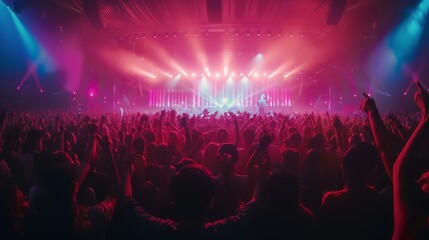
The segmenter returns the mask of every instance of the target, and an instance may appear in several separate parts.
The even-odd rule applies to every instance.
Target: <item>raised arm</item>
[[[282,146],[284,142],[285,138],[289,137],[288,136],[286,130],[286,137],[285,134],[285,129],[287,129],[287,124],[289,120],[289,116],[287,115],[285,115],[283,120],[282,121],[278,134],[278,142],[279,146]]]
[[[380,153],[386,170],[391,180],[392,178],[392,171],[393,167],[397,154],[394,148],[395,144],[400,145],[395,137],[392,133],[388,131],[386,127],[376,106],[374,99],[365,94],[365,100],[361,104],[361,108],[368,116],[371,129],[375,142],[376,146]]]
[[[274,139],[274,135],[270,134],[265,134],[265,133],[261,136],[258,147],[248,160],[246,168],[249,179],[254,183],[258,182],[256,180],[261,178],[259,175],[268,173],[271,164],[269,160],[265,161],[263,161],[264,155],[268,154],[267,153],[267,149],[268,147]]]
[[[402,150],[399,155],[394,165],[393,172],[394,219],[394,232],[393,239],[415,239],[419,226],[427,226],[428,207],[427,203],[428,199],[427,195],[423,193],[417,182],[418,174],[423,171],[422,167],[420,154],[423,146],[428,139],[429,129],[429,95],[418,82],[416,82],[418,89],[414,97],[416,103],[422,111],[422,119]]]

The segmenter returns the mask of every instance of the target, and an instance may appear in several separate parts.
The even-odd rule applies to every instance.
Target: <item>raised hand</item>
[[[339,129],[342,125],[341,121],[337,115],[335,116],[334,117],[333,126],[338,129],[338,127]]]
[[[368,95],[365,95],[366,99],[361,103],[360,108],[362,111],[368,114],[368,113],[373,111],[377,111],[377,108],[374,99],[369,97]]]
[[[164,119],[165,115],[166,115],[166,111],[164,110],[162,110],[161,113],[160,118],[163,119]]]
[[[415,83],[417,86],[417,91],[414,95],[414,100],[416,104],[422,112],[423,114],[423,118],[427,117],[429,113],[429,96],[428,92],[424,90],[421,84],[416,79]]]
[[[188,126],[188,122],[186,117],[181,117],[180,120],[180,122],[179,122],[181,126],[186,127]]]

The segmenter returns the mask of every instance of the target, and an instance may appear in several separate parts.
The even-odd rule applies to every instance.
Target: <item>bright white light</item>
[[[195,77],[197,75],[194,73],[192,73],[192,77]]]
[[[211,76],[210,71],[206,66],[205,71],[209,77]]]
[[[243,73],[240,73],[241,78],[243,75]]]
[[[217,77],[221,76],[220,75],[217,71],[216,76]]]
[[[94,94],[91,92],[90,95],[92,98]]]
[[[225,103],[227,103],[227,98],[223,98],[222,102]]]
[[[224,67],[224,76],[228,76],[227,75],[228,70],[227,67]]]
[[[264,73],[263,72],[263,76],[266,76],[268,74]]]
[[[233,73],[232,71],[231,76],[234,77],[235,75],[234,71]]]
[[[255,72],[253,75],[254,77],[258,77],[258,73]]]

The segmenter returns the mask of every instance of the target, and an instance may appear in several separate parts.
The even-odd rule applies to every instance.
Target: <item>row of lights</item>
[[[264,73],[260,73],[252,71],[250,73],[246,75],[245,73],[241,72],[239,74],[234,72],[230,72],[229,77],[234,77],[238,76],[242,77],[246,76],[248,77],[252,77],[256,78],[261,76],[271,78],[276,75],[275,73],[269,74],[265,72]],[[209,73],[198,73],[193,72],[190,74],[183,72],[184,73],[179,73],[175,76],[181,76],[184,75],[186,76],[197,77],[197,75],[200,75],[202,77],[210,77],[213,75]],[[225,77],[226,77],[229,75],[225,74],[222,74],[217,72],[213,74],[215,76],[214,77],[218,78],[222,75]],[[174,76],[174,75],[168,73],[166,74],[169,78],[173,78]],[[291,75],[286,73],[282,76],[285,78],[289,77]]]
[[[238,36],[242,35],[249,36],[255,35],[254,36],[260,37],[264,35],[268,37],[270,37],[274,36],[281,37],[285,35],[280,31],[276,33],[272,33],[269,31],[265,33],[261,33],[261,31],[255,32],[249,32],[251,31],[244,32],[237,31],[233,32],[225,32],[224,35],[233,35]],[[163,37],[167,38],[171,37],[176,38],[180,35],[177,33],[171,33],[165,32],[167,33],[153,33],[152,35],[148,34],[135,34],[128,36],[128,40],[132,40],[145,39],[151,36],[153,38]],[[209,36],[209,32],[200,33],[196,32],[192,33],[194,34],[184,33],[183,36],[185,37],[192,36],[196,37],[201,36]],[[304,37],[308,37],[311,35],[308,33],[302,33],[298,34],[290,33],[285,36],[293,37],[296,36]],[[124,38],[120,36],[120,40],[124,40]]]

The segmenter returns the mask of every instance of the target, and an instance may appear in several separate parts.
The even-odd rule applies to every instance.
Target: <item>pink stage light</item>
[[[192,73],[192,77],[195,77],[197,75],[194,73]]]
[[[217,77],[221,76],[220,75],[217,71],[216,76]]]
[[[93,97],[94,95],[95,94],[91,92],[90,95],[90,97]]]

